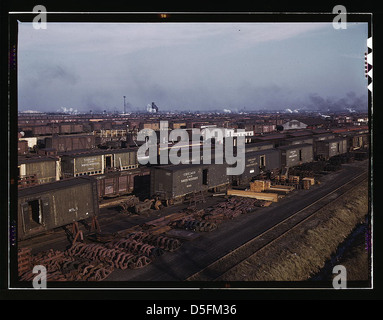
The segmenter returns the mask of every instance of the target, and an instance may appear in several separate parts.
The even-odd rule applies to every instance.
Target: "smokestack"
[[[156,110],[157,113],[158,111],[158,107],[154,104],[156,103],[152,102],[152,110]]]
[[[126,105],[125,100],[126,96],[123,96],[124,100],[124,114],[126,114]]]

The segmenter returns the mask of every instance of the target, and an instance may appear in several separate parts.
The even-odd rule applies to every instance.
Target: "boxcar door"
[[[23,227],[24,234],[27,236],[31,236],[39,233],[45,230],[44,216],[43,213],[42,203],[41,199],[37,198],[38,199],[33,199],[25,202],[21,204],[22,217]]]

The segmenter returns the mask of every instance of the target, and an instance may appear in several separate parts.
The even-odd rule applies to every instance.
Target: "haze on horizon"
[[[64,107],[75,109],[79,112],[123,111],[123,96],[126,96],[127,111],[146,111],[146,105],[154,101],[161,111],[180,111],[237,110],[255,111],[260,109],[281,110],[285,109],[324,110],[338,110],[348,108],[367,110],[368,99],[367,80],[364,74],[364,54],[367,50],[368,23],[347,23],[347,29],[334,29],[331,23],[48,23],[47,29],[34,29],[31,23],[19,23],[18,64],[18,95],[19,111],[28,110],[55,112]]]

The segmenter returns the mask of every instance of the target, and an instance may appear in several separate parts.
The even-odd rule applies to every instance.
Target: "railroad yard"
[[[313,215],[322,208],[350,192],[369,177],[369,132],[366,126],[340,125],[330,121],[309,127],[278,131],[277,127],[292,119],[276,119],[271,115],[232,119],[234,126],[228,127],[229,116],[215,118],[214,128],[244,128],[246,132],[244,170],[241,175],[226,176],[227,164],[142,164],[138,150],[141,145],[136,137],[140,128],[149,128],[159,133],[159,120],[165,118],[172,128],[203,128],[213,121],[185,116],[181,118],[153,117],[142,119],[116,117],[82,118],[68,120],[70,116],[19,116],[18,181],[18,205],[13,221],[17,221],[12,240],[17,250],[17,278],[20,285],[30,285],[35,275],[32,271],[34,265],[46,266],[48,283],[60,285],[68,280],[86,283],[90,281],[110,281],[115,285],[133,286],[143,281],[182,281],[183,285],[190,287],[197,281],[230,281],[243,280],[223,277],[239,264]],[[167,144],[166,149],[157,141],[158,160],[165,150],[187,148],[191,155],[191,145]],[[212,142],[213,155],[219,144]]]

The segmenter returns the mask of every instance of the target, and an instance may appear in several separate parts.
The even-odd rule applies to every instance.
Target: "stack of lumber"
[[[247,191],[230,189],[227,191],[227,195],[236,196],[247,197],[254,198],[260,200],[264,200],[268,201],[277,202],[278,200],[278,194],[276,193],[269,193],[250,191],[252,190]]]
[[[261,192],[269,189],[271,182],[268,180],[255,180],[255,181],[250,183],[250,190],[256,192]]]

